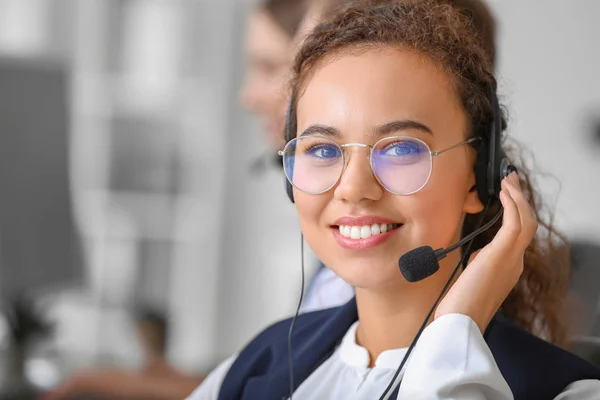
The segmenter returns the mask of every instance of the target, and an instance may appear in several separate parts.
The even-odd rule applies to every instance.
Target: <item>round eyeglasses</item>
[[[295,138],[288,142],[282,151],[277,152],[282,156],[285,174],[289,182],[300,191],[310,194],[320,194],[326,192],[336,185],[342,174],[346,165],[344,150],[349,147],[362,147],[370,149],[369,161],[373,172],[379,183],[389,192],[399,195],[408,195],[416,193],[426,185],[431,175],[433,157],[464,145],[472,143],[481,138],[475,137],[433,153],[424,141],[413,137],[401,136],[386,137],[378,141],[372,146],[365,144],[357,143],[339,144],[330,138],[319,135],[303,135]]]

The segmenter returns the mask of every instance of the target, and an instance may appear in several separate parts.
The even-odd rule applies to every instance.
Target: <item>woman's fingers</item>
[[[521,189],[519,179],[516,173],[512,173],[503,181],[506,181],[504,190],[508,191],[511,197],[517,206],[521,223],[521,232],[517,242],[518,247],[524,250],[530,243],[537,231],[538,223],[530,204],[525,197]]]
[[[491,244],[494,249],[501,253],[513,250],[515,244],[520,236],[522,227],[521,224],[521,218],[519,214],[519,209],[515,201],[506,187],[507,183],[503,180],[502,185],[502,190],[500,193],[500,200],[504,209],[502,225],[496,236],[492,241]]]

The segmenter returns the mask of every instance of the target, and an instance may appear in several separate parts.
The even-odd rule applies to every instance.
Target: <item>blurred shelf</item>
[[[157,119],[175,122],[180,122],[181,109],[187,109],[186,104],[199,104],[210,106],[205,99],[208,93],[214,93],[215,89],[209,80],[205,78],[190,76],[182,77],[169,85],[161,87],[160,80],[156,81],[136,79],[124,74],[93,71],[83,71],[75,69],[72,78],[73,88],[77,101],[74,105],[78,113],[83,117],[97,117],[108,118],[116,116],[136,116],[153,120]]]

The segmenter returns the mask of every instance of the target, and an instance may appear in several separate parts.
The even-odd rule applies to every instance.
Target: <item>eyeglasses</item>
[[[293,139],[287,143],[283,150],[277,153],[282,156],[285,174],[289,182],[300,191],[310,194],[320,194],[326,192],[336,185],[345,169],[346,163],[344,155],[346,148],[353,147],[370,148],[369,160],[372,170],[379,183],[389,192],[399,195],[408,195],[416,193],[426,185],[431,175],[433,157],[464,145],[472,143],[481,138],[475,137],[436,152],[432,152],[427,144],[421,140],[413,137],[399,136],[387,137],[378,141],[372,146],[365,144],[357,143],[339,144],[329,138],[318,135],[305,135]]]

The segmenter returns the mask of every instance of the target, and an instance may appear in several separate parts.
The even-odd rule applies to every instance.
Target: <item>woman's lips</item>
[[[355,250],[361,250],[373,248],[385,242],[399,231],[403,225],[401,224],[379,224],[375,223],[370,225],[335,225],[331,226],[332,231],[339,245],[346,249]]]

